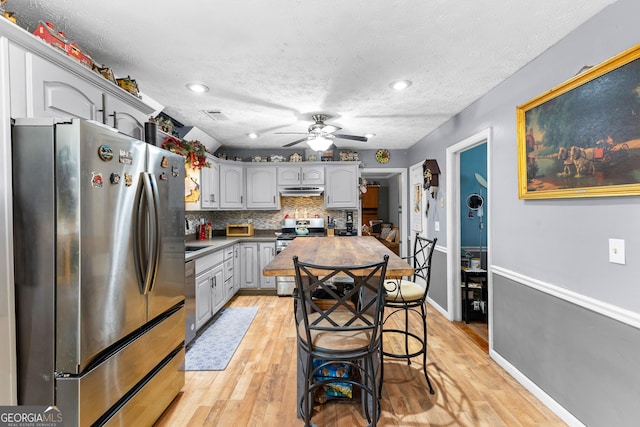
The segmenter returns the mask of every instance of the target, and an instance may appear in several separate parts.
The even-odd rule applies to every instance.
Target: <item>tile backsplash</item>
[[[191,211],[185,213],[185,228],[185,234],[195,234],[198,222],[202,218],[211,223],[216,234],[221,234],[220,231],[226,230],[227,223],[242,223],[253,222],[255,230],[278,230],[282,228],[284,216],[288,214],[290,218],[294,218],[297,212],[299,217],[303,218],[306,211],[307,217],[313,217],[318,216],[326,219],[328,215],[335,218],[336,228],[341,229],[345,228],[347,210],[324,210],[324,196],[316,196],[312,197],[281,197],[281,210],[211,211]],[[357,209],[353,209],[354,217],[354,226],[358,226],[359,222]]]

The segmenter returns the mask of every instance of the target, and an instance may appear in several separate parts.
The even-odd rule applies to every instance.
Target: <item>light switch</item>
[[[625,243],[623,239],[609,239],[609,261],[612,263],[625,264]]]
[[[440,231],[440,225],[439,221],[435,221],[434,223],[434,227],[436,232]]]

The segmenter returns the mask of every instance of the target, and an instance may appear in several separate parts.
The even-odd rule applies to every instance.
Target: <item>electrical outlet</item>
[[[609,239],[609,262],[614,263],[621,264],[625,264],[625,241],[621,239]]]

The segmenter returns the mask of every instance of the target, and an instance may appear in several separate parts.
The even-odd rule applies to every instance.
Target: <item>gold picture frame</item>
[[[518,190],[520,199],[569,198],[640,195],[640,44],[596,66],[591,67],[564,83],[517,107],[518,167]]]

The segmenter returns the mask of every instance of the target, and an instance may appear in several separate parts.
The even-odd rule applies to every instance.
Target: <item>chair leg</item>
[[[306,359],[307,359],[305,386],[305,388],[300,405],[303,411],[303,416],[305,424],[305,427],[311,427],[311,419],[313,407],[313,400],[311,396],[309,390],[313,380],[313,367],[312,358],[309,354]]]
[[[409,355],[409,309],[405,307],[404,309],[405,319],[405,335],[404,333],[405,341],[405,354]],[[408,365],[411,365],[411,358],[407,356],[407,359]]]
[[[384,333],[380,338],[380,351],[379,355],[380,365],[379,370],[380,368],[380,379],[378,387],[378,398],[380,398],[382,394],[382,390],[384,375],[384,362],[383,341],[383,337]]]
[[[423,357],[423,368],[427,384],[428,384],[430,394],[435,394],[435,393],[429,378],[427,368],[427,332],[426,313],[424,303],[421,307],[421,314],[423,326],[423,347],[422,351]]]

